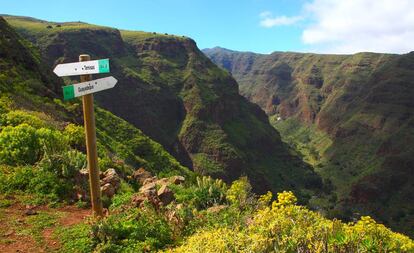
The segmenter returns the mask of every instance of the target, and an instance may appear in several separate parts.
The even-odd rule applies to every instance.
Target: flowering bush
[[[188,238],[181,247],[176,248],[170,252],[310,252],[340,252],[414,252],[414,242],[406,236],[393,232],[382,225],[377,223],[370,217],[362,217],[358,222],[346,224],[336,220],[328,220],[317,213],[300,206],[295,205],[296,199],[292,192],[283,192],[278,194],[278,199],[269,207],[259,210],[254,213],[251,221],[242,226],[231,228],[218,228],[199,232]]]

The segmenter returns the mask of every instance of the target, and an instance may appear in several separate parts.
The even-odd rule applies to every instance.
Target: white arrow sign
[[[118,80],[111,76],[109,77],[103,78],[81,83],[65,86],[64,85],[63,90],[64,100],[68,100],[73,98],[82,96],[100,91],[112,88],[116,85],[117,81]]]
[[[81,75],[90,74],[105,73],[109,73],[110,70],[109,65],[109,59],[103,59],[101,60],[87,61],[71,63],[57,65],[53,71],[56,75],[60,76],[68,76]]]

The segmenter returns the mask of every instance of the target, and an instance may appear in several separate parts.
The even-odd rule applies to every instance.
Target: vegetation
[[[184,82],[177,95],[190,108],[180,128],[175,129],[180,140],[203,169],[213,173],[227,171],[226,164],[237,164],[231,169],[241,169],[236,173],[217,173],[233,183],[226,184],[223,180],[197,174],[184,167],[160,145],[129,122],[96,105],[99,166],[103,172],[112,167],[119,176],[119,187],[113,196],[103,198],[108,211],[102,219],[89,218],[70,225],[62,225],[61,217],[64,212],[56,207],[77,203],[78,208],[89,205],[77,194],[88,187],[79,179],[86,163],[80,101],[63,102],[59,100],[49,72],[40,66],[44,59],[36,58],[36,48],[26,47],[23,40],[0,18],[0,49],[9,47],[13,50],[2,50],[0,61],[0,145],[0,228],[13,228],[12,235],[26,237],[45,247],[45,251],[72,252],[214,252],[324,252],[370,252],[381,251],[410,252],[414,250],[413,241],[404,235],[395,233],[368,217],[362,217],[358,222],[348,223],[326,219],[322,215],[296,203],[307,198],[315,197],[313,189],[320,183],[311,170],[293,158],[285,148],[276,132],[269,126],[261,111],[238,96],[235,87],[223,87],[233,80],[223,71],[214,66],[194,48],[189,51],[199,56],[189,59],[183,74]],[[159,178],[178,175],[186,177],[183,183],[168,185],[173,194],[172,203],[157,205],[147,199],[139,205],[135,202],[140,184],[132,176],[138,167],[143,167]],[[297,196],[291,191],[280,192],[275,202],[271,192],[259,196],[254,193],[252,184],[267,183],[266,177],[277,179],[272,187],[298,190]],[[179,66],[188,59],[182,55],[177,59],[148,56],[146,64],[157,62],[163,66]],[[152,87],[166,90],[180,87],[175,75],[176,79],[167,85]],[[226,119],[221,118],[221,102],[237,114],[226,113]],[[48,231],[57,243],[53,249],[44,233]],[[151,73],[148,80],[162,80],[169,77]],[[9,243],[7,233],[0,235],[0,245]],[[61,28],[48,23],[44,29],[50,30]],[[131,76],[138,75],[140,82],[143,74],[132,70]],[[278,152],[288,161],[272,156]],[[250,152],[249,142],[258,149]],[[121,64],[130,65],[122,56]],[[32,206],[40,208],[34,213]],[[244,172],[247,176],[235,177]],[[22,217],[22,209],[27,212]],[[210,66],[207,70],[201,66]]]
[[[201,174],[222,178],[228,183],[243,175],[248,175],[254,182],[253,187],[256,192],[264,192],[270,189],[274,191],[289,189],[295,190],[301,199],[305,200],[319,191],[321,181],[315,173],[299,159],[290,153],[259,108],[247,101],[238,94],[237,84],[230,75],[212,63],[197,47],[194,41],[189,38],[163,34],[134,31],[119,31],[115,29],[99,27],[81,23],[63,23],[58,29],[53,23],[21,17],[6,16],[7,21],[25,38],[31,41],[39,49],[42,60],[51,68],[58,63],[76,60],[80,51],[88,52],[93,58],[111,57],[111,72],[122,84],[109,91],[98,93],[95,97],[98,105],[125,120],[159,143],[184,165]],[[106,114],[98,112],[98,124],[106,127],[107,135],[98,132],[98,138],[104,139],[111,152],[117,153],[117,157],[137,167],[142,166],[151,170],[153,166],[142,162],[133,154],[126,151],[125,146],[134,149],[136,144],[142,144],[143,139],[133,138],[124,133],[131,132],[124,127],[121,140],[117,138],[118,146],[111,142],[115,138],[110,131],[114,128]],[[63,50],[49,50],[62,44],[62,38],[65,42]],[[167,165],[161,167],[164,172],[172,171]],[[54,27],[48,29],[45,24]]]
[[[317,213],[312,212],[301,206],[295,205],[296,197],[290,192],[283,192],[278,194],[277,200],[272,203],[271,207],[265,207],[252,213],[251,221],[243,226],[231,227],[220,227],[208,230],[202,230],[189,237],[180,247],[171,250],[171,252],[409,252],[414,250],[414,242],[407,237],[397,233],[393,233],[382,225],[377,223],[370,216],[364,216],[357,222],[345,224],[337,220],[327,220]]]
[[[139,252],[163,250],[167,252],[342,252],[412,252],[414,248],[414,242],[406,236],[391,231],[368,216],[363,216],[357,222],[345,223],[338,220],[329,220],[317,213],[296,204],[297,199],[292,193],[287,191],[278,194],[277,200],[270,203],[271,193],[258,197],[248,196],[241,202],[232,202],[215,212],[210,208],[193,209],[187,202],[174,203],[160,210],[156,210],[150,205],[140,208],[133,208],[126,202],[122,205],[112,208],[113,213],[102,221],[88,226],[82,225],[73,228],[73,232],[80,236],[75,241],[67,240],[74,235],[70,233],[58,232],[64,243],[63,248],[72,249],[67,252],[86,252],[93,249],[100,252],[126,252],[135,251]],[[246,185],[247,179],[243,178],[234,182],[229,189],[240,189],[240,185]],[[232,199],[232,191],[221,191],[227,199]],[[199,178],[207,182],[212,179]],[[199,188],[198,184],[191,187]]]
[[[352,55],[326,55],[276,52],[266,55],[238,52],[217,48],[204,51],[214,62],[231,72],[239,84],[240,92],[253,102],[257,103],[268,115],[272,124],[280,133],[282,138],[298,154],[317,171],[332,193],[314,203],[317,208],[322,208],[332,216],[350,219],[356,213],[370,215],[399,231],[413,235],[414,212],[412,191],[414,152],[412,145],[406,145],[413,141],[413,114],[407,112],[412,111],[413,105],[411,98],[414,94],[413,78],[414,54],[397,55],[368,53],[360,53]]]

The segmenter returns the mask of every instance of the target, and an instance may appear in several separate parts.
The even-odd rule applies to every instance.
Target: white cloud
[[[290,17],[284,16],[273,17],[272,13],[268,11],[264,11],[266,12],[263,12],[259,15],[261,19],[260,24],[260,25],[264,27],[269,28],[276,26],[292,25],[303,19],[301,16],[294,16]]]
[[[353,53],[363,51],[398,53],[405,53],[414,50],[414,0],[313,0],[312,2],[305,5],[304,10],[310,22],[309,26],[305,28],[302,34],[302,39],[305,44],[318,48],[321,52],[340,53]]]

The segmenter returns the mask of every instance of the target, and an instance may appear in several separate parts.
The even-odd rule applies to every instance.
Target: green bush
[[[37,129],[25,123],[15,126],[6,126],[0,133],[0,163],[11,165],[16,165],[33,164],[38,161],[46,153],[55,153],[60,152],[65,149],[65,143],[62,134],[56,130],[54,130],[43,128]]]
[[[220,204],[224,203],[225,199],[225,195],[227,188],[226,184],[222,180],[218,179],[213,179],[207,176],[197,177],[197,184],[187,187],[177,186],[179,187],[174,187],[175,194],[177,201],[181,203],[185,203],[191,207],[199,209],[203,209],[207,208],[216,204]]]
[[[77,171],[86,168],[86,155],[76,150],[71,150],[58,153],[52,153],[50,154],[46,153],[42,160],[36,165],[46,171],[52,172],[59,177],[63,178],[72,179]]]
[[[35,128],[26,124],[22,124],[15,127],[11,126],[5,127],[0,133],[0,163],[12,165],[33,164],[38,161],[42,151]]]
[[[20,110],[13,110],[1,116],[0,121],[1,125],[6,126],[17,126],[24,123],[34,127],[37,128],[45,127],[45,122],[40,119],[36,116],[28,112]]]
[[[251,204],[254,200],[252,192],[252,188],[249,182],[247,177],[241,177],[241,178],[233,182],[226,194],[227,200],[232,204],[238,207],[243,208],[247,206],[245,205]]]
[[[68,144],[73,148],[80,150],[86,150],[85,143],[85,132],[83,127],[78,125],[72,124],[68,124],[65,128],[63,132],[63,134]]]
[[[5,193],[13,193],[20,192],[34,194],[39,202],[55,202],[67,198],[73,187],[71,181],[63,178],[59,178],[55,173],[31,166],[25,166],[21,167],[0,167],[0,180],[1,178],[0,192]]]
[[[67,144],[62,134],[58,131],[45,128],[41,128],[36,131],[36,136],[37,134],[38,141],[41,147],[40,153],[42,155],[46,153],[49,154],[54,154],[59,153],[67,149]]]
[[[102,252],[145,252],[158,250],[173,242],[172,234],[172,230],[164,216],[157,213],[157,211],[147,206],[146,208],[140,209],[133,208],[118,214],[114,214],[100,221],[96,224],[92,226],[93,238],[97,245],[97,251]]]

